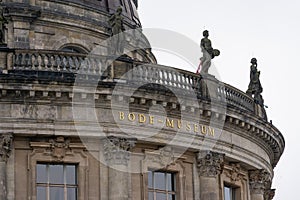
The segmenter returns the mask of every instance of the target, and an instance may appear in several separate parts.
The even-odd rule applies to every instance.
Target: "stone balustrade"
[[[209,78],[201,77],[197,74],[183,70],[160,65],[153,65],[135,61],[128,58],[118,58],[113,63],[113,58],[105,56],[95,55],[90,55],[57,51],[33,50],[15,50],[10,56],[8,53],[8,60],[11,59],[11,61],[7,63],[7,69],[12,73],[23,71],[24,72],[45,72],[77,74],[77,73],[95,76],[100,76],[102,81],[105,78],[116,81],[120,79],[132,84],[139,83],[160,85],[178,90],[182,90],[185,94],[191,92],[195,92],[200,99],[206,99],[219,101],[224,103],[231,107],[248,111],[255,114],[255,105],[254,100],[243,92],[227,84],[221,82],[214,78]],[[213,89],[205,89],[206,85],[212,85]],[[123,69],[125,65],[127,66],[125,70]],[[266,116],[261,116],[262,118],[266,118]]]

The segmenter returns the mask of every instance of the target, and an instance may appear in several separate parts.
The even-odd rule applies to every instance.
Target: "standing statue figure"
[[[206,29],[203,33],[204,38],[201,39],[201,41],[200,45],[203,55],[200,59],[201,65],[202,66],[200,74],[207,74],[208,72],[208,70],[211,65],[211,59],[213,59],[215,57],[220,55],[220,51],[217,49],[213,49],[212,46],[210,39],[208,39],[209,33]]]
[[[5,42],[5,24],[7,24],[8,23],[4,16],[4,14],[2,6],[0,6],[0,44],[4,44]]]
[[[262,96],[261,94],[263,91],[263,89],[260,82],[260,71],[257,70],[257,60],[256,58],[252,58],[251,60],[251,64],[252,64],[250,68],[251,69],[250,74],[250,81],[247,92],[246,93],[250,96],[254,95],[254,99],[256,103],[260,104],[262,106],[264,105],[264,101]]]
[[[111,53],[114,55],[121,55],[124,53],[125,39],[123,31],[125,31],[125,28],[123,22],[123,17],[121,16],[122,12],[122,8],[120,6],[115,13],[111,15],[108,22],[110,26],[111,32],[111,42],[112,40],[111,49]]]

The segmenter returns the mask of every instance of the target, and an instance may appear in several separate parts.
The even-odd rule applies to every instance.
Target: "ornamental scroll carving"
[[[229,170],[227,170],[224,172],[227,176],[228,177],[230,178],[232,182],[236,182],[241,180],[244,176],[242,173],[240,164],[238,163],[231,163],[230,165],[231,169]]]
[[[0,162],[7,162],[8,158],[9,158],[12,146],[12,138],[13,138],[12,134],[0,134]]]
[[[160,168],[165,168],[170,165],[173,164],[174,164],[175,160],[176,160],[173,148],[169,146],[167,146],[162,148],[161,148],[158,150],[147,154],[146,156],[146,160],[148,160],[151,162],[158,163],[160,166]]]
[[[267,184],[270,182],[271,178],[270,174],[265,170],[263,169],[259,170],[253,170],[249,171],[249,181],[251,193],[256,194],[260,194],[264,195],[266,188]]]
[[[221,174],[223,170],[224,160],[224,154],[222,154],[210,151],[201,151],[203,152],[199,152],[197,156],[198,168],[200,176],[212,177],[216,177]]]
[[[108,137],[104,142],[104,154],[106,162],[110,165],[127,165],[130,158],[130,150],[135,146],[136,140],[136,139],[119,138],[115,137]]]
[[[65,140],[65,138],[61,136],[62,137],[56,137],[58,138],[49,140],[51,151],[52,156],[57,160],[61,160],[65,157],[67,149],[68,149],[70,144],[70,140]]]

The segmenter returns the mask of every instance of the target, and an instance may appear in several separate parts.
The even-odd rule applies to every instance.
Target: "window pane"
[[[154,196],[153,192],[148,192],[148,200],[154,200]]]
[[[170,191],[175,191],[175,178],[174,174],[168,173],[167,174],[167,190]]]
[[[231,197],[231,188],[225,186],[224,189],[224,200],[232,200]]]
[[[168,196],[168,200],[176,200],[175,197],[175,195],[169,194]]]
[[[153,172],[148,172],[148,188],[153,188]]]
[[[156,193],[156,200],[166,200],[167,197],[166,194],[162,193]]]
[[[156,172],[154,174],[154,185],[155,189],[166,190],[165,174],[166,173]]]
[[[64,184],[64,180],[63,165],[49,165],[49,179],[50,183],[55,184]]]
[[[48,182],[47,177],[47,173],[46,166],[48,165],[42,164],[37,164],[36,169],[37,183],[46,183]]]
[[[76,169],[75,165],[66,165],[66,183],[69,184],[73,184],[75,185],[77,181],[75,180],[77,179],[76,176]]]
[[[37,187],[37,200],[46,200],[46,187]]]
[[[67,200],[76,200],[77,193],[77,189],[75,188],[67,188]]]
[[[50,187],[50,200],[64,200],[64,188],[56,187]]]

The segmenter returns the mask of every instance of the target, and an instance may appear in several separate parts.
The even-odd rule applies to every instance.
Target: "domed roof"
[[[107,12],[110,14],[114,13],[117,9],[118,7],[122,7],[123,11],[122,13],[126,22],[127,22],[133,26],[133,28],[138,27],[142,26],[141,25],[137,11],[138,0],[66,0],[64,1],[82,5],[91,9],[96,9],[102,11]]]

